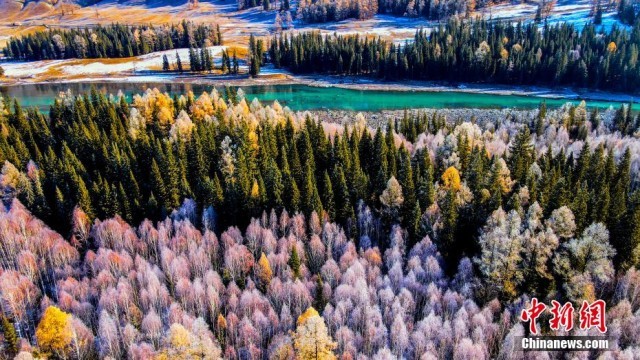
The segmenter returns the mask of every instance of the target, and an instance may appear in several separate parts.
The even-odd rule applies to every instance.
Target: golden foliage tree
[[[336,344],[329,335],[323,319],[313,307],[309,307],[304,313],[300,315],[297,321],[297,328],[294,334],[294,346],[296,354],[296,358],[302,360],[332,360],[337,358],[332,351],[336,348]]]
[[[269,262],[267,258],[263,252],[258,262],[258,266],[256,268],[256,276],[259,281],[259,285],[264,291],[268,287],[273,275],[271,267]]]
[[[63,357],[69,349],[73,336],[72,325],[71,321],[72,319],[71,315],[54,306],[49,306],[45,311],[36,329],[36,336],[39,347],[43,352],[55,354]]]
[[[218,314],[217,321],[216,320],[217,333],[218,341],[223,348],[224,348],[226,332],[227,324],[227,322],[225,318],[222,314]]]
[[[175,323],[170,326],[169,331],[164,340],[165,347],[157,356],[154,360],[168,360],[173,359],[196,360],[216,360],[221,358],[221,349],[214,343],[210,337],[205,334],[198,334],[190,331],[180,324]]]
[[[443,186],[447,189],[459,190],[461,186],[461,181],[459,171],[455,167],[451,166],[445,170],[442,176]]]

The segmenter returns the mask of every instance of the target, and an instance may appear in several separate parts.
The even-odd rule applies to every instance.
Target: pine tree
[[[258,59],[256,55],[254,54],[250,56],[249,73],[251,77],[255,77],[259,74],[260,70],[260,64]]]
[[[170,66],[168,58],[166,54],[164,55],[163,56],[163,71],[170,71]]]
[[[318,275],[316,277],[315,292],[313,304],[313,307],[319,309],[320,309],[321,312],[325,307],[327,303],[327,300],[324,294],[323,282],[321,277],[322,276]]]
[[[291,253],[288,264],[292,270],[294,280],[300,278],[301,274],[300,271],[300,267],[301,265],[299,256],[297,250],[296,246],[292,246]]]
[[[456,264],[458,255],[456,249],[456,238],[458,219],[458,209],[455,200],[456,197],[455,190],[451,188],[446,195],[441,206],[442,220],[442,227],[438,234],[438,245],[441,253],[447,264]]]
[[[315,178],[311,166],[308,161],[304,177],[304,190],[303,195],[304,203],[303,210],[308,217],[314,210],[318,215],[322,214],[322,204],[317,188],[315,184]]]
[[[540,23],[542,20],[542,5],[538,5],[536,12],[534,21],[537,23]]]
[[[95,216],[91,199],[91,197],[87,188],[84,181],[80,177],[76,175],[74,179],[76,183],[76,198],[77,204],[85,213],[91,220]]]
[[[201,49],[201,59],[202,57],[201,65],[201,69],[210,73],[214,70],[213,61],[213,59],[210,51],[203,45]]]
[[[530,134],[529,128],[525,126],[516,136],[510,149],[510,155],[508,159],[508,165],[512,178],[519,182],[521,184],[525,183],[528,171],[535,159],[534,156],[534,151]]]
[[[334,169],[334,173],[335,179],[333,182],[336,186],[334,194],[335,195],[336,211],[336,220],[340,223],[345,224],[348,220],[354,216],[354,212],[353,207],[350,200],[349,191],[344,174],[341,167],[336,166]]]
[[[406,221],[409,234],[410,238],[410,247],[411,247],[420,240],[420,237],[426,235],[420,233],[420,225],[422,214],[419,201],[416,201],[412,213],[408,217],[407,221]]]
[[[251,77],[255,77],[259,74],[262,63],[263,51],[263,43],[261,39],[256,40],[252,33],[249,40],[249,73]]]
[[[384,140],[382,132],[378,129],[374,138],[374,150],[375,157],[371,168],[372,172],[370,176],[375,179],[373,183],[374,192],[377,198],[383,192],[386,186],[386,183],[389,177],[387,154],[387,146]]]
[[[179,54],[176,52],[177,63],[176,64],[177,70],[179,73],[183,73],[183,67],[181,59]]]
[[[191,47],[189,49],[189,59],[190,69],[192,72],[196,72],[201,71],[200,57],[198,55],[195,50]]]
[[[56,186],[55,189],[55,214],[57,219],[62,223],[66,221],[68,213],[67,203],[64,195],[60,188]]]
[[[265,186],[267,190],[268,196],[267,198],[271,208],[279,208],[283,206],[283,198],[285,190],[282,174],[273,158],[269,158],[267,161],[267,167],[265,175]]]
[[[215,45],[222,45],[223,43],[223,39],[220,28],[219,24],[216,24],[216,40],[217,40]]]
[[[585,229],[588,224],[587,222],[588,216],[588,204],[589,196],[588,189],[586,184],[578,186],[577,192],[570,205],[570,208],[574,214],[576,227],[576,232],[581,233]]]
[[[160,169],[154,158],[151,164],[151,176],[150,180],[151,184],[151,191],[159,197],[160,203],[161,206],[165,206],[169,203],[168,198],[167,192],[164,181],[161,174]]]
[[[222,56],[221,69],[222,73],[225,74],[229,73],[230,69],[230,67],[228,63],[229,62],[229,58],[227,53],[226,50],[223,50]]]
[[[162,174],[165,174],[165,183],[166,205],[168,209],[172,209],[177,208],[180,204],[180,176],[179,178],[180,171],[174,155],[172,143],[167,141],[163,143],[164,147],[163,154],[164,152],[164,158],[162,162],[163,167]]]
[[[282,172],[284,189],[287,189],[284,192],[284,200],[285,208],[291,211],[295,211],[299,209],[300,203],[300,194],[299,189],[295,180],[290,171],[288,163],[286,156],[282,156],[283,161]],[[283,154],[287,153],[283,150]]]
[[[594,18],[594,24],[596,25],[598,25],[602,24],[602,14],[603,16],[602,8],[600,4],[600,2],[599,1],[596,8],[596,12]]]
[[[325,170],[323,178],[323,184],[322,201],[324,205],[324,208],[330,219],[334,219],[336,214],[335,211],[335,204],[334,197],[333,188],[329,174]]]
[[[433,171],[434,170],[429,155],[426,151],[421,154],[421,166],[418,166],[422,173],[417,184],[417,196],[418,200],[422,206],[426,207],[431,206],[435,200],[435,193]]]
[[[414,177],[411,162],[411,158],[409,152],[403,149],[401,156],[404,158],[400,165],[399,180],[402,187],[402,192],[404,200],[402,211],[402,216],[404,223],[411,235],[415,235],[415,214],[417,201],[414,183]]]
[[[610,188],[610,197],[607,226],[610,232],[610,240],[611,244],[617,250],[616,261],[617,264],[630,264],[629,259],[632,255],[634,248],[629,244],[634,231],[633,226],[633,214],[628,213],[627,205],[628,201],[628,193],[631,181],[630,174],[630,162],[631,154],[629,149],[627,149],[615,172],[615,176],[612,180],[614,185]],[[609,157],[613,157],[613,153],[609,153]]]
[[[631,232],[627,236],[629,237],[620,243],[616,249],[617,253],[616,254],[617,258],[615,263],[621,271],[625,271],[631,268],[640,266],[640,207],[636,203],[636,208],[630,212],[628,221]]]
[[[233,74],[238,74],[239,72],[239,64],[238,60],[235,49],[233,53],[233,57],[232,64]]]
[[[5,343],[6,344],[5,349],[10,357],[17,355],[19,351],[19,340],[14,326],[5,315],[0,315],[0,325],[1,325]]]

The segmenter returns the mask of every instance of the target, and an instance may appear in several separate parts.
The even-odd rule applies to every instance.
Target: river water
[[[241,87],[249,100],[256,98],[265,104],[276,100],[294,110],[339,110],[372,111],[412,108],[503,108],[532,109],[538,107],[543,98],[549,107],[558,107],[568,102],[576,103],[580,100],[560,98],[546,98],[530,95],[504,95],[451,91],[434,92],[414,91],[359,90],[332,87],[320,87],[298,84],[291,85],[258,85]],[[182,94],[190,90],[198,95],[205,91],[210,91],[215,87],[220,91],[223,87],[216,85],[181,83],[73,83],[59,84],[51,83],[49,84],[33,84],[10,86],[0,86],[0,95],[16,98],[26,107],[36,107],[46,111],[53,100],[61,92],[69,90],[74,94],[82,94],[89,91],[92,86],[103,92],[110,94],[123,93],[130,99],[133,94],[141,93],[150,88],[155,88],[171,94]],[[618,107],[621,103],[617,101],[592,101],[587,102],[587,106],[602,108],[611,106]]]

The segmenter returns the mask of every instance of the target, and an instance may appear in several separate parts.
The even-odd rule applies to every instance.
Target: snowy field
[[[299,31],[318,30],[324,33],[343,35],[355,35],[355,34],[385,37],[390,39],[397,43],[401,43],[407,40],[413,39],[416,31],[420,29],[432,29],[438,26],[439,22],[416,18],[399,17],[388,15],[377,15],[370,19],[359,21],[351,19],[331,23],[317,24],[302,24],[296,22],[298,32]]]
[[[47,72],[51,69],[64,63],[64,60],[49,60],[47,61],[28,62],[18,61],[1,62],[0,65],[5,71],[5,76],[11,78],[11,77],[20,78],[37,76]]]
[[[558,5],[555,12],[547,19],[549,24],[566,23],[572,23],[576,28],[581,30],[587,24],[593,21],[593,19],[590,15],[590,8],[588,4],[581,4],[573,5],[570,4],[566,5]],[[611,29],[614,26],[630,28],[629,26],[623,24],[618,20],[616,12],[609,12],[602,15],[602,24],[598,26],[606,31]]]
[[[185,48],[152,53],[133,58],[117,59],[83,59],[53,60],[30,62],[10,62],[0,63],[5,70],[5,77],[18,79],[31,78],[45,80],[49,77],[54,77],[95,76],[129,73],[140,71],[158,70],[162,69],[163,56],[166,55],[173,67],[176,62],[178,53],[183,64],[188,67],[189,59],[189,50]],[[208,48],[212,53],[218,61],[225,46],[214,46]]]
[[[576,1],[570,0],[568,1],[561,1],[556,5],[546,21],[550,24],[565,23],[572,23],[577,29],[581,29],[587,24],[593,21],[593,14],[591,14],[591,2],[583,0]],[[511,21],[532,21],[535,17],[537,9],[537,5],[532,3],[524,3],[522,4],[502,4],[479,10],[478,13],[487,19]],[[616,9],[604,13],[600,27],[606,31],[611,29],[615,25],[619,27],[628,27],[618,21]]]

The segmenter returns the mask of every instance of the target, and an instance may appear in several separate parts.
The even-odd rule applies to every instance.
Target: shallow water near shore
[[[533,95],[509,95],[454,91],[406,91],[349,89],[336,87],[320,87],[301,84],[291,84],[289,85],[262,85],[240,86],[245,93],[248,100],[256,98],[264,103],[270,103],[276,100],[296,111],[319,110],[379,111],[412,108],[431,108],[435,109],[452,108],[474,108],[487,109],[496,108],[535,109],[544,99],[549,107],[559,107],[568,102],[578,104],[580,99],[542,97]],[[18,99],[24,107],[36,107],[46,112],[53,101],[60,93],[69,90],[74,94],[82,94],[90,91],[93,86],[100,91],[109,94],[124,93],[129,100],[135,94],[142,93],[148,89],[157,88],[163,92],[180,95],[190,90],[197,96],[205,91],[210,92],[214,87],[224,94],[224,86],[220,85],[185,83],[107,83],[79,82],[77,83],[63,83],[29,84],[9,86],[0,86],[0,95]],[[621,101],[587,100],[588,107],[606,108],[610,106],[619,107]]]

